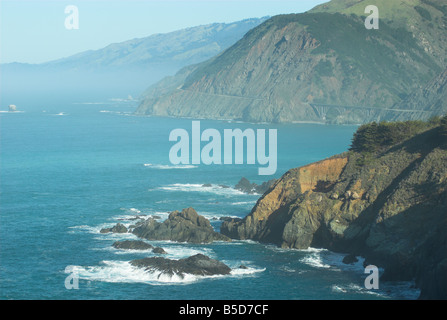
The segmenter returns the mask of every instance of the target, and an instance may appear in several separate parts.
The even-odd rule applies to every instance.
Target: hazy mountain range
[[[148,86],[168,75],[174,74],[182,67],[204,61],[214,56],[238,41],[248,31],[268,18],[260,18],[248,19],[232,23],[217,23],[189,28],[164,34],[157,34],[124,42],[111,44],[99,50],[91,50],[56,60],[38,64],[10,63],[1,65],[2,80],[2,93],[9,95],[21,96],[22,94],[47,96],[51,94],[65,94],[74,96],[87,95],[91,96],[102,95],[125,96],[132,94],[135,98]]]

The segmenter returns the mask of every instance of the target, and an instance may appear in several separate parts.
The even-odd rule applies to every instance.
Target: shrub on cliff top
[[[447,136],[447,115],[445,115],[441,120],[441,135],[445,137]]]
[[[434,126],[433,121],[427,122],[416,120],[418,121],[390,122],[382,122],[378,123],[374,122],[360,126],[353,136],[352,143],[350,149],[351,151],[372,153],[377,152],[402,142],[417,134]]]

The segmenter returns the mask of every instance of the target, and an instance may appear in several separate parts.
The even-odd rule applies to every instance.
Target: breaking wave
[[[236,277],[251,275],[264,271],[264,269],[249,267],[244,269],[240,268],[232,269],[229,275],[223,275],[201,276],[189,274],[179,274],[169,275],[159,271],[147,271],[143,269],[132,266],[129,261],[116,261],[106,260],[101,262],[99,266],[88,266],[84,267],[80,266],[73,266],[73,274],[76,274],[80,279],[92,281],[98,281],[114,283],[143,283],[151,285],[173,285],[190,284],[202,280],[215,278]]]
[[[221,195],[243,195],[243,192],[227,186],[222,185],[200,184],[187,184],[175,183],[177,184],[166,185],[168,186],[159,187],[160,190],[171,191],[193,192],[197,192],[210,193]]]

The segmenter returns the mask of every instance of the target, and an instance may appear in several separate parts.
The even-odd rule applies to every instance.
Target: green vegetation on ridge
[[[444,118],[435,117],[428,121],[423,121],[417,120],[411,121],[389,122],[382,122],[378,123],[374,122],[360,126],[356,132],[354,133],[350,150],[357,152],[376,152],[388,147],[395,145],[404,141],[419,133],[432,128],[443,125],[445,128],[447,121],[447,116],[442,117]]]

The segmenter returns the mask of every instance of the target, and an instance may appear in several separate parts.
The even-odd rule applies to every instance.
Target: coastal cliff
[[[365,257],[365,262],[385,268],[382,280],[416,280],[416,284],[421,290],[421,299],[447,298],[447,121],[445,116],[441,123],[412,122],[372,124],[361,126],[353,138],[353,145],[350,151],[312,164],[290,170],[273,185],[258,201],[248,216],[241,220],[224,221],[220,232],[234,239],[248,239],[275,244],[284,248],[304,249],[310,247],[317,247]]]

